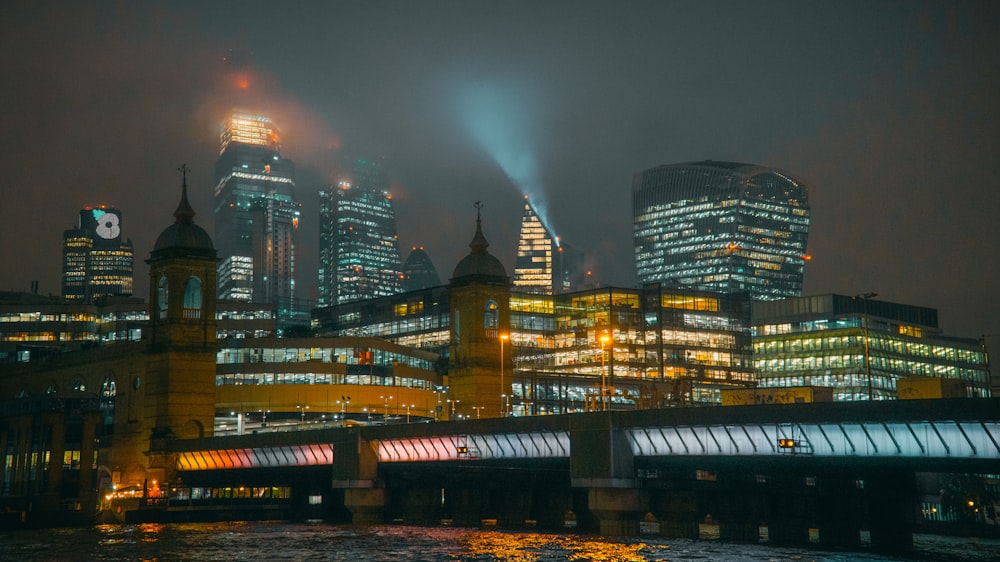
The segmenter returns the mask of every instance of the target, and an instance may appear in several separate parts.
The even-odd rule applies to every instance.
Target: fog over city
[[[180,196],[180,164],[189,166],[189,192],[196,222],[212,232],[213,181],[220,123],[225,111],[239,106],[271,116],[282,132],[282,155],[296,162],[297,197],[302,203],[299,288],[315,292],[318,250],[318,192],[336,181],[345,156],[379,159],[390,178],[403,258],[412,246],[423,246],[446,281],[474,235],[475,201],[483,201],[483,227],[492,252],[512,271],[524,194],[558,237],[584,251],[598,281],[617,286],[635,285],[630,192],[633,174],[658,165],[708,159],[752,163],[786,170],[809,183],[812,218],[804,293],[878,294],[879,299],[936,308],[944,331],[961,337],[1000,334],[1000,302],[996,288],[1000,264],[1000,2],[603,2],[538,2],[433,1],[307,2],[17,2],[0,17],[0,109],[0,198],[3,202],[0,290],[27,290],[36,279],[41,293],[59,294],[61,240],[85,206],[107,204],[123,211],[122,231],[136,246],[136,295],[148,294],[146,259],[158,233],[169,223]]]

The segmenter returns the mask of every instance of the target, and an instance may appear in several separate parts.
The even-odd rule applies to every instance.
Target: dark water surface
[[[591,535],[553,534],[497,531],[445,527],[375,526],[366,527],[323,524],[298,524],[277,522],[115,525],[82,528],[0,532],[0,561],[315,561],[327,560],[380,561],[404,560],[417,561],[457,560],[530,562],[580,560],[646,561],[703,561],[726,560],[757,561],[895,561],[907,560],[936,561],[979,561],[1000,560],[1000,541],[920,535],[915,536],[915,551],[907,556],[883,556],[867,552],[833,552],[811,549],[648,537],[610,539]]]

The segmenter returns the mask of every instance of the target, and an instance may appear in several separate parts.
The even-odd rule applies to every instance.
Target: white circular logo
[[[108,239],[113,239],[119,236],[120,232],[119,218],[116,214],[110,213],[106,213],[97,218],[96,233],[103,238]]]

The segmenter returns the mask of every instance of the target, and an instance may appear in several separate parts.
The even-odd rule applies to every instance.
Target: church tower
[[[449,410],[449,417],[454,415],[488,417],[502,417],[510,414],[512,370],[509,321],[510,280],[501,262],[487,251],[489,245],[482,232],[480,211],[481,205],[477,202],[476,232],[470,246],[471,252],[457,264],[450,281],[451,333],[449,379],[449,395],[454,404]]]
[[[175,222],[161,233],[147,262],[150,267],[150,336],[144,414],[145,423],[153,439],[164,437],[195,438],[211,434],[214,422],[216,343],[216,252],[209,234],[193,222],[194,211],[188,202],[185,165],[181,200],[174,214]]]

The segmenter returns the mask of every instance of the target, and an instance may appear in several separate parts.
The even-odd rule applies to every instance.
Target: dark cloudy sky
[[[147,291],[145,260],[158,233],[169,224],[179,196],[179,164],[187,162],[196,221],[212,232],[212,176],[220,115],[228,106],[252,104],[273,115],[284,133],[283,154],[296,162],[303,214],[300,288],[314,287],[318,244],[317,191],[331,181],[340,152],[382,158],[390,174],[402,246],[424,245],[445,280],[473,236],[475,200],[485,202],[484,227],[493,252],[511,269],[524,188],[547,202],[550,223],[563,240],[589,251],[595,273],[605,284],[634,285],[629,187],[634,172],[662,164],[707,159],[749,162],[785,169],[811,184],[812,222],[805,292],[878,293],[880,299],[938,308],[945,332],[966,337],[1000,333],[1000,233],[1000,2],[706,2],[460,1],[328,2],[17,2],[4,8],[0,24],[0,206],[0,290],[27,289],[36,278],[42,292],[59,293],[61,233],[74,225],[81,206],[106,203],[124,211],[123,231],[136,243],[138,293]],[[255,70],[246,91],[239,91],[224,58],[230,49],[249,54]]]

